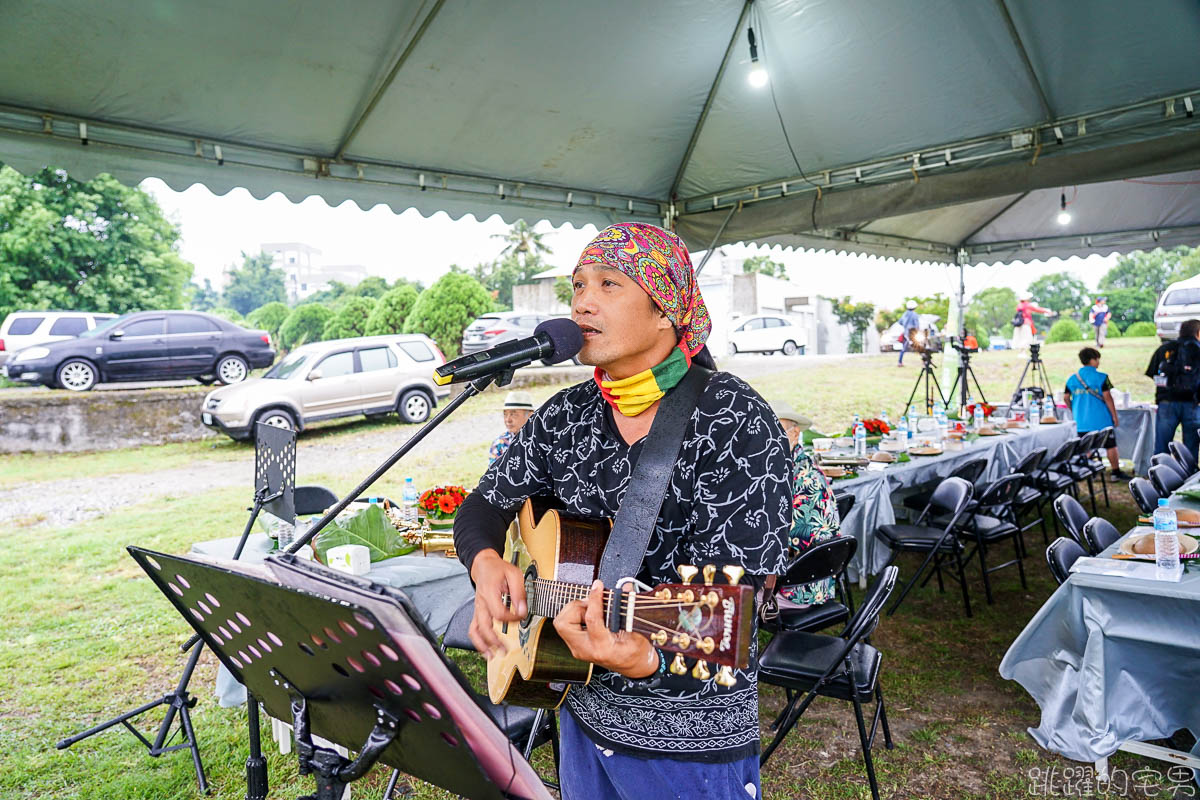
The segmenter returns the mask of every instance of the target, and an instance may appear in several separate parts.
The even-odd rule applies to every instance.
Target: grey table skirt
[[[429,627],[437,635],[443,634],[454,612],[475,595],[464,565],[456,559],[437,556],[425,557],[418,555],[398,557],[375,563],[367,576],[373,581],[404,590]],[[245,703],[245,689],[223,667],[218,670],[216,693],[221,706],[235,706]],[[232,558],[239,536],[193,544],[191,553],[224,558]],[[272,551],[274,541],[264,534],[251,534],[241,557],[242,561],[255,562],[262,560]]]

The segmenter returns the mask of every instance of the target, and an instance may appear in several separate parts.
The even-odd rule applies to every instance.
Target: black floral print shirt
[[[686,429],[680,454],[638,578],[650,585],[679,582],[676,565],[739,564],[753,577],[781,573],[786,560],[788,532],[792,523],[791,465],[787,440],[773,412],[758,394],[739,378],[719,371],[712,376]],[[711,682],[667,673],[658,685],[648,686],[597,668],[589,685],[572,687],[566,703],[589,737],[601,747],[642,756],[718,762],[734,761],[759,752],[756,652],[749,669],[736,672],[737,685],[727,690]],[[627,445],[617,431],[611,411],[593,380],[559,392],[536,412],[504,455],[485,473],[475,492],[493,508],[512,513],[530,496],[552,493],[572,514],[614,518],[624,495],[643,442]]]

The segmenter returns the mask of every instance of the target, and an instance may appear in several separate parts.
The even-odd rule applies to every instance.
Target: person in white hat
[[[915,334],[920,325],[920,318],[916,311],[917,303],[913,300],[909,300],[906,305],[906,310],[899,321],[901,326],[901,347],[899,358],[898,366],[903,367],[903,358],[909,347],[911,339]]]
[[[503,408],[503,417],[506,430],[494,440],[489,450],[489,466],[501,457],[515,440],[519,431],[532,415],[535,408],[532,395],[526,391],[516,390],[509,392],[506,396]]]

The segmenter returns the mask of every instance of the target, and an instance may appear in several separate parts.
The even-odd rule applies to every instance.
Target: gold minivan
[[[428,419],[440,398],[448,396],[451,388],[438,386],[432,381],[432,371],[446,361],[436,344],[425,335],[384,335],[317,342],[297,347],[263,376],[213,390],[203,400],[201,420],[205,426],[239,440],[250,439],[257,422],[302,432],[308,424],[320,420],[359,415],[375,418],[396,412],[405,423],[422,423]]]

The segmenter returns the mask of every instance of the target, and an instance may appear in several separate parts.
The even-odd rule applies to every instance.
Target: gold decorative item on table
[[[406,542],[419,548],[423,556],[427,556],[431,553],[440,552],[445,556],[451,558],[457,557],[454,546],[452,534],[440,531],[432,531],[424,524],[417,526],[413,526],[407,523],[401,518],[399,509],[393,508],[385,512],[389,520],[396,528]]]
[[[420,545],[423,555],[427,556],[432,552],[441,552],[447,557],[453,558],[457,556],[454,544],[453,535],[439,532],[426,531],[421,539]]]

